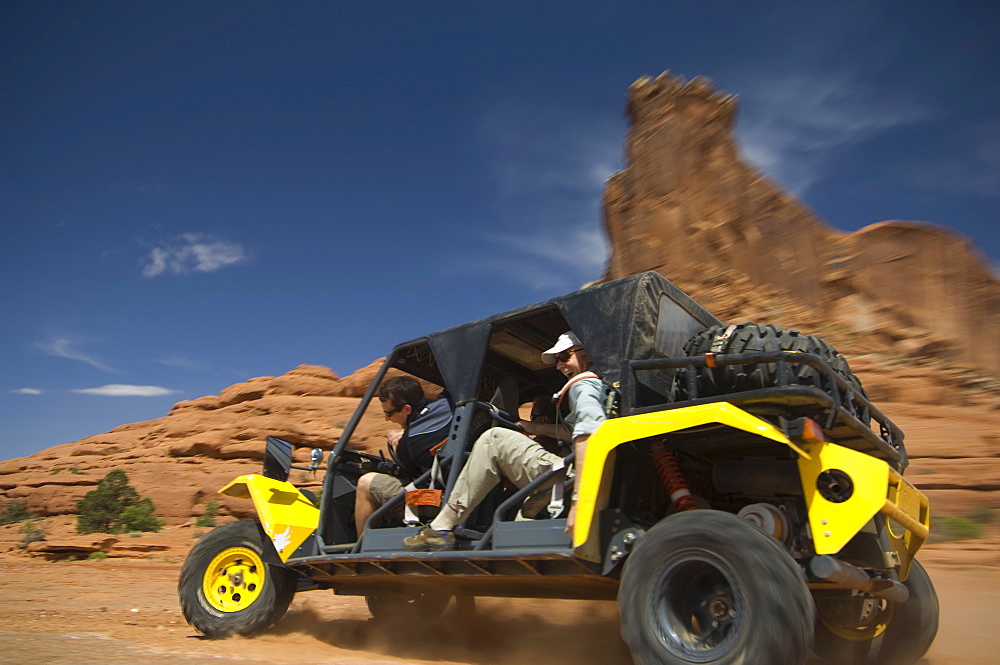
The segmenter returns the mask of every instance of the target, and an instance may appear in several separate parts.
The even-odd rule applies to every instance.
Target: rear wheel
[[[622,635],[638,665],[733,665],[752,662],[794,665],[806,662],[812,635],[814,607],[801,570],[777,541],[742,519],[726,513],[702,510],[671,515],[643,536],[626,563],[618,596]]]
[[[908,578],[905,583],[911,595],[904,604],[858,595],[817,599],[818,614],[814,652],[828,665],[853,665],[872,662],[876,665],[913,665],[924,656],[932,644],[938,629],[939,603],[930,578],[919,562],[913,560]]]
[[[286,611],[296,589],[296,575],[276,562],[273,546],[256,521],[243,520],[222,525],[205,535],[191,551],[183,565],[177,586],[183,615],[189,623],[208,637],[218,638],[236,634],[246,636],[260,632],[281,618]]]
[[[870,649],[874,640],[883,634],[894,613],[894,605],[890,601],[866,596],[857,592],[845,590],[836,592],[826,592],[816,598],[817,612],[814,646],[814,651],[827,665],[861,665]]]
[[[936,636],[939,622],[939,602],[931,580],[926,571],[918,561],[914,560],[907,579],[904,583],[910,592],[910,598],[904,603],[896,605],[893,619],[886,628],[876,661],[880,665],[911,665],[921,659],[929,649]]]

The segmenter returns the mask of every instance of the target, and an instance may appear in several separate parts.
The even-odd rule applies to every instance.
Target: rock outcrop
[[[605,221],[612,248],[606,280],[655,269],[690,292],[712,311],[714,303],[703,295],[719,284],[745,286],[732,291],[763,290],[763,294],[792,302],[813,319],[838,322],[856,334],[873,336],[869,342],[879,350],[914,357],[935,357],[1000,372],[1000,284],[970,243],[944,228],[925,223],[896,221],[875,224],[850,235],[837,232],[821,221],[811,210],[741,160],[731,131],[737,108],[736,97],[719,93],[707,79],[696,78],[688,82],[667,72],[656,78],[639,78],[628,91],[627,112],[632,121],[626,140],[626,169],[610,178],[604,194]]]
[[[0,462],[0,500],[22,499],[31,512],[44,516],[75,514],[75,503],[112,469],[125,470],[131,485],[153,501],[157,514],[171,523],[180,523],[202,513],[207,500],[220,502],[223,515],[251,516],[251,505],[215,493],[236,475],[259,471],[266,437],[274,434],[295,445],[295,464],[308,464],[308,448],[332,449],[382,360],[342,380],[326,367],[305,364],[279,377],[259,377],[224,389],[220,394],[177,403],[165,417],[149,421],[123,425],[108,432],[63,445],[56,446],[27,457]],[[357,449],[374,451],[383,445],[387,428],[376,401],[371,416],[362,421],[352,442]],[[307,486],[320,484],[305,471],[296,473],[295,482]]]

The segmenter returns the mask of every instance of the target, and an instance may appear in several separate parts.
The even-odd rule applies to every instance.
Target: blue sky
[[[213,393],[254,376],[279,375],[303,363],[328,365],[342,377],[386,353],[394,344],[434,330],[551,297],[600,276],[607,255],[598,203],[605,178],[621,167],[625,92],[634,79],[669,69],[688,78],[703,74],[742,99],[737,132],[743,154],[839,229],[852,230],[885,219],[917,219],[947,225],[970,237],[994,266],[1000,264],[1000,47],[1000,8],[986,2],[674,3],[633,0],[619,3],[586,2],[7,2],[0,4],[0,201],[3,324],[0,328],[0,459],[26,455],[124,424],[164,416],[174,402]]]

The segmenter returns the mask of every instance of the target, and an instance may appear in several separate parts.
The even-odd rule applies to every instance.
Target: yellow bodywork
[[[258,516],[264,530],[272,542],[282,562],[286,561],[317,527],[319,520],[319,509],[290,483],[276,480],[261,475],[251,474],[237,477],[218,492],[229,496],[252,499]]]
[[[573,545],[579,558],[597,562],[602,560],[596,515],[608,507],[616,449],[623,444],[700,426],[717,423],[755,434],[785,446],[795,452],[817,554],[836,554],[874,517],[885,519],[890,527],[890,542],[899,560],[901,574],[905,579],[912,557],[927,536],[929,521],[929,505],[926,497],[880,459],[831,443],[805,444],[800,446],[771,424],[727,402],[713,403],[607,420],[588,440],[580,477]],[[852,478],[854,493],[843,503],[834,503],[820,496],[816,482],[822,471],[839,468]]]
[[[889,526],[890,543],[899,559],[901,577],[907,577],[910,561],[929,533],[929,503],[927,497],[905,480],[884,461],[832,443],[824,442],[806,447],[811,459],[800,458],[798,464],[815,547],[817,554],[835,554],[866,524],[877,515]],[[817,480],[822,471],[836,468],[849,474],[853,483],[853,492],[848,500],[841,503],[832,502],[824,498],[817,489]]]
[[[713,403],[606,420],[588,440],[581,475],[572,544],[580,558],[597,562],[601,560],[597,522],[593,517],[608,506],[616,447],[625,443],[708,424],[717,423],[754,433],[789,447],[801,456],[808,456],[803,450],[772,425],[726,402]]]

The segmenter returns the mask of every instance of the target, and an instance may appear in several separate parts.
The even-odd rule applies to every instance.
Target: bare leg
[[[360,538],[367,520],[378,507],[375,503],[371,494],[371,482],[376,474],[372,473],[367,473],[359,478],[356,492],[354,516],[357,536]]]

